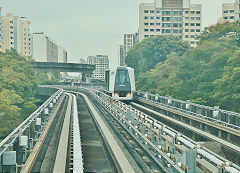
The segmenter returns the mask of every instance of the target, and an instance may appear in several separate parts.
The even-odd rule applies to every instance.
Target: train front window
[[[120,84],[128,84],[130,81],[128,73],[128,71],[117,71],[116,77],[116,81]]]

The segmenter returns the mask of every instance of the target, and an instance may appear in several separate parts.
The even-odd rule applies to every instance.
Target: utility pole
[[[157,6],[156,3],[157,0],[154,0],[154,36],[156,36],[156,18],[157,14],[156,7]]]

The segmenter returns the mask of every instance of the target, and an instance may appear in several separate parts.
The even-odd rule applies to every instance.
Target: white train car
[[[121,66],[114,69],[108,70],[106,70],[105,80],[108,92],[112,97],[113,99],[120,100],[133,100],[133,94],[135,91],[135,80],[134,69],[129,67],[128,67]]]

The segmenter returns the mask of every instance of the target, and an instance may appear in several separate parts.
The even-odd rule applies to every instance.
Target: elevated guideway
[[[191,173],[199,172],[228,173],[236,173],[240,172],[240,167],[234,161],[230,161],[205,147],[202,143],[196,142],[177,130],[170,127],[155,116],[153,114],[170,119],[169,115],[165,115],[144,106],[132,103],[134,106],[118,101],[114,100],[103,92],[92,88],[68,86],[40,86],[42,93],[46,88],[46,93],[53,89],[56,91],[41,107],[41,111],[36,111],[35,114],[30,116],[27,120],[32,120],[30,124],[25,122],[0,144],[0,172],[14,172],[17,168],[17,172],[125,172],[151,172],[182,173],[186,172]],[[186,126],[184,123],[172,118],[171,122],[182,127],[184,126],[196,133],[200,131],[199,129],[193,129],[190,125]],[[24,136],[28,136],[27,144],[23,145],[22,143],[26,137]],[[33,144],[32,141],[30,131],[34,131],[33,140]],[[204,132],[206,136],[210,136],[208,132]],[[215,135],[216,140],[220,140]],[[25,127],[25,123],[29,125]],[[16,159],[14,163],[14,155]]]

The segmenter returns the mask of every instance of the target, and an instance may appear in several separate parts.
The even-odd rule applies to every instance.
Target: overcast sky
[[[9,12],[13,12],[16,16],[24,16],[31,21],[31,32],[44,32],[59,44],[66,48],[68,52],[70,62],[78,62],[80,58],[86,59],[90,55],[102,54],[109,55],[110,65],[114,65],[117,64],[117,59],[118,55],[117,46],[123,43],[123,34],[128,33],[135,33],[138,29],[138,4],[144,2],[153,2],[153,0],[0,0],[0,8],[1,6],[3,15]],[[216,23],[217,19],[221,16],[221,8],[222,2],[231,2],[234,0],[191,0],[191,3],[201,3],[203,6],[203,26],[207,26]]]

